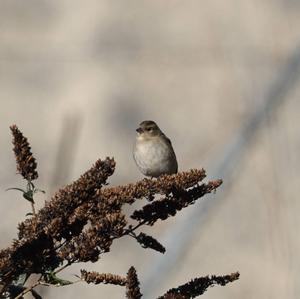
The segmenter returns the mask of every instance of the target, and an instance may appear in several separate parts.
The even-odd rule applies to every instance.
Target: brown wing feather
[[[178,171],[178,165],[176,155],[175,153],[170,139],[163,133],[163,135],[166,141],[170,144],[172,151],[172,153],[175,159],[176,163],[176,169],[175,173],[179,172]]]

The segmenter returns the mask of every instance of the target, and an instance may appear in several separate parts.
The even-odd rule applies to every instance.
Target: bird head
[[[136,129],[138,137],[145,138],[145,139],[161,135],[162,133],[160,129],[155,122],[150,120],[146,120],[146,121],[141,122],[138,128]]]

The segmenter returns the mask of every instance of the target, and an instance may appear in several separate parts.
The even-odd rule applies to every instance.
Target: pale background
[[[159,253],[142,249],[132,240],[127,239],[115,243],[111,251],[97,263],[68,269],[62,276],[70,279],[81,268],[125,275],[131,264],[135,266],[141,281],[142,292],[148,294],[143,298],[152,298],[194,277],[209,274],[225,274],[238,270],[241,274],[240,280],[225,287],[214,287],[201,297],[206,299],[227,298],[299,298],[300,255],[299,218],[300,88],[299,70],[300,42],[300,0],[187,1],[135,0],[122,1],[100,0],[79,1],[25,0],[0,0],[0,145],[1,247],[8,246],[17,233],[16,226],[29,210],[29,205],[17,193],[4,191],[7,187],[24,185],[24,181],[16,175],[9,125],[16,123],[29,139],[38,164],[39,175],[38,186],[51,195],[55,189],[75,179],[97,159],[113,155],[117,162],[116,172],[109,182],[113,184],[127,183],[143,177],[134,166],[131,152],[136,128],[139,122],[145,119],[154,119],[172,140],[181,170],[203,167],[207,169],[209,179],[223,177],[225,182],[215,195],[209,197],[164,223],[160,222],[148,231],[164,243],[165,235],[171,235],[172,243],[161,261]],[[77,284],[71,287],[43,289],[43,298],[124,298],[124,288],[114,286]],[[176,245],[180,249],[177,256],[166,273],[156,266],[173,257]],[[194,222],[183,233],[181,229],[189,219]],[[191,211],[199,212],[198,217],[187,217]],[[206,201],[214,203],[202,213]],[[41,195],[38,200],[40,207],[46,197]],[[193,229],[192,240],[187,233]],[[154,275],[158,281],[148,279]]]

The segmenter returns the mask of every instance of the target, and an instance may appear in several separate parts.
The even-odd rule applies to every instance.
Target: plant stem
[[[32,212],[34,217],[36,217],[36,212],[34,204],[34,202],[31,202]]]
[[[63,270],[72,264],[72,262],[68,261],[68,263],[59,268],[55,271],[52,273],[55,275]]]
[[[138,228],[146,223],[146,222],[144,219],[143,221],[137,224],[137,225],[130,229],[125,231],[125,233],[121,236],[128,235],[131,233],[132,233]]]

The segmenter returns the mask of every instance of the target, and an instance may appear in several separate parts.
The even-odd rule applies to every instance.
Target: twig
[[[72,261],[68,261],[67,264],[66,264],[59,268],[55,271],[52,273],[55,275],[63,270],[69,266],[74,262]]]
[[[134,235],[134,231],[146,223],[146,220],[142,220],[144,221],[140,222],[135,226],[129,229],[126,229],[121,235],[117,235],[117,234],[111,238],[112,240],[120,238],[124,236],[132,236]]]
[[[142,220],[144,221],[138,223],[137,225],[130,229],[127,229],[123,234],[122,236],[121,234],[121,237],[126,235],[130,235],[132,233],[137,229],[146,223],[146,220]]]

